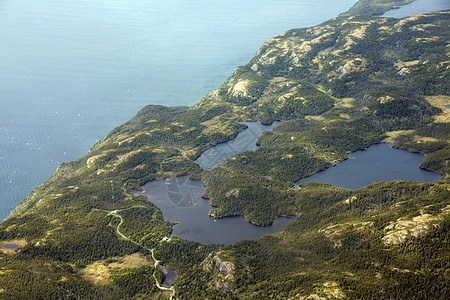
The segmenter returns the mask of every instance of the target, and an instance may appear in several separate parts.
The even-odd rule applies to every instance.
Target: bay
[[[395,9],[390,10],[384,13],[381,17],[403,18],[427,12],[431,12],[450,9],[450,0],[415,0],[408,4]]]
[[[148,104],[179,105],[192,105],[200,98],[220,85],[237,66],[247,63],[265,40],[292,28],[311,26],[336,16],[354,4],[354,0],[333,1],[329,0],[313,0],[207,1],[97,0],[60,1],[48,0],[2,0],[0,4],[0,141],[0,220],[4,219],[32,189],[46,180],[61,162],[71,161],[84,155],[92,145],[115,127],[130,119],[139,109]]]

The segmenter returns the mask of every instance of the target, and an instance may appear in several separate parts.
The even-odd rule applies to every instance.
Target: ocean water
[[[314,25],[333,17],[348,9],[355,1],[308,0],[208,1],[96,0],[61,1],[47,0],[2,0],[0,6],[0,220],[4,219],[32,189],[42,183],[55,171],[58,164],[82,157],[95,142],[101,139],[112,129],[128,120],[147,104],[180,105],[192,105],[200,98],[220,85],[230,75],[234,68],[247,62],[265,40],[289,29]]]
[[[401,18],[409,17],[421,13],[437,11],[450,9],[450,0],[416,0],[411,3],[400,7],[401,8],[391,10],[382,15],[382,17],[386,17]]]

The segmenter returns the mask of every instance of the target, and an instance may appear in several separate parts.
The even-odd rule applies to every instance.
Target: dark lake
[[[407,17],[422,13],[429,12],[444,10],[450,9],[450,0],[416,0],[411,3],[400,7],[400,8],[391,10],[382,15],[382,17],[404,18]]]
[[[296,182],[298,184],[308,182],[313,182],[328,183],[343,188],[356,189],[377,181],[410,180],[414,181],[431,182],[440,179],[441,175],[425,170],[419,168],[419,164],[425,159],[424,155],[417,153],[412,153],[405,150],[392,148],[390,144],[386,143],[372,145],[367,150],[357,151],[348,155],[349,159],[338,163],[337,165]]]
[[[162,282],[162,286],[165,287],[170,287],[175,281],[178,276],[177,272],[173,269],[168,267],[166,267],[166,272],[164,281]]]
[[[152,181],[143,186],[145,192],[136,194],[146,195],[151,202],[161,209],[165,220],[180,223],[173,227],[173,235],[186,239],[196,241],[204,244],[219,243],[227,245],[241,240],[257,238],[265,234],[272,234],[284,229],[284,227],[295,219],[281,218],[276,219],[272,226],[264,227],[254,225],[245,221],[242,216],[216,219],[207,215],[212,208],[207,199],[200,197],[205,191],[205,187],[201,181],[193,181],[184,176],[165,180]]]
[[[7,244],[3,246],[4,248],[9,249],[16,249],[20,247],[19,245],[15,244]]]
[[[219,144],[205,151],[196,161],[203,169],[210,169],[220,164],[233,155],[246,151],[255,151],[258,147],[256,143],[262,132],[271,130],[281,122],[276,121],[269,125],[264,125],[258,122],[242,122],[242,124],[246,124],[248,127],[240,132],[235,138],[227,142]]]

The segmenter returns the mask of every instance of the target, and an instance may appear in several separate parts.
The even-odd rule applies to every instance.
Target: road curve
[[[155,269],[153,273],[153,276],[155,280],[156,286],[161,290],[170,291],[171,293],[169,300],[172,300],[174,295],[175,295],[175,289],[172,287],[165,287],[160,284],[156,277],[156,269],[159,265],[160,261],[155,258],[154,253],[154,248],[152,249],[148,248],[145,246],[131,239],[123,234],[119,229],[123,222],[123,220],[122,216],[117,213],[120,211],[114,211],[114,213],[112,212],[108,213],[108,215],[112,215],[113,217],[117,217],[120,219],[120,223],[117,225],[116,230],[117,234],[126,240],[127,240],[151,252],[152,258],[154,261],[154,267]],[[164,240],[164,239],[160,241],[160,242]]]

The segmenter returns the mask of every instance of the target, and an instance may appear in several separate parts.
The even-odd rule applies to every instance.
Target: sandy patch
[[[150,260],[149,262],[146,257],[139,253],[134,253],[134,254],[123,256],[125,257],[119,258],[118,258],[117,262],[113,262],[109,264],[109,267],[116,268],[135,268],[151,264]]]
[[[82,277],[86,279],[95,284],[104,285],[110,283],[110,275],[109,268],[101,261],[99,262],[95,262],[87,266],[80,272]]]
[[[415,135],[414,137],[414,141],[418,143],[435,142],[439,141],[440,140],[430,137],[426,137]]]
[[[205,121],[201,123],[203,125],[207,127],[201,132],[206,133],[207,133],[218,130],[220,127],[221,119],[220,121],[221,116],[216,116],[209,120]]]
[[[118,143],[119,145],[120,146],[125,143],[128,142],[130,142],[134,140],[136,138],[133,136],[128,138],[127,138],[123,140]]]
[[[132,151],[128,153],[121,155],[117,156],[118,160],[114,165],[115,166],[116,166],[123,162],[127,160],[134,155],[137,154],[143,150],[141,149],[137,149],[139,150]]]
[[[439,37],[437,36],[432,36],[434,37],[426,38],[416,38],[415,41],[420,43],[424,43],[433,42],[439,40]]]
[[[103,154],[99,155],[93,156],[88,159],[87,160],[87,167],[90,168],[91,168],[93,164],[94,164],[96,160],[105,155]]]
[[[341,299],[345,298],[345,294],[343,292],[340,288],[338,283],[333,281],[329,281],[329,282],[324,283],[323,288],[324,288],[323,292],[327,295],[327,298],[336,299]]]
[[[436,96],[430,96],[426,97],[426,100],[432,105],[441,108],[443,108],[444,105],[446,105],[450,104],[450,96],[444,95],[440,95]]]
[[[231,92],[233,96],[241,96],[246,97],[247,95],[247,89],[250,84],[250,81],[248,80],[243,80],[236,83],[232,91]]]
[[[435,27],[435,25],[433,24],[417,24],[419,25],[412,26],[410,29],[414,31],[425,31],[426,28],[431,27]]]
[[[361,231],[373,226],[373,222],[348,222],[346,223],[342,223],[331,225],[325,228],[318,230],[318,233],[322,234],[329,239],[334,242],[334,248],[343,246],[340,239],[340,235],[345,231],[350,228],[356,231]],[[358,199],[356,197],[352,197],[342,202],[345,204],[349,204]]]
[[[352,102],[356,99],[352,98],[344,98],[340,99],[343,102],[337,103],[337,105],[341,105],[340,107],[348,108],[353,107],[353,106]]]
[[[401,69],[405,67],[408,67],[413,66],[419,64],[420,61],[419,60],[416,60],[412,61],[405,61],[407,62],[399,61],[394,64],[394,65],[396,68]]]
[[[340,115],[339,113],[339,117],[344,118],[342,119],[347,119],[347,120],[351,118],[350,115],[341,113]]]
[[[351,36],[359,39],[363,39],[365,37],[365,33],[368,26],[362,26],[352,31],[349,35]]]
[[[225,196],[227,197],[227,198],[232,196],[237,197],[238,197],[240,192],[239,189],[233,189],[229,191],[228,191]]]

